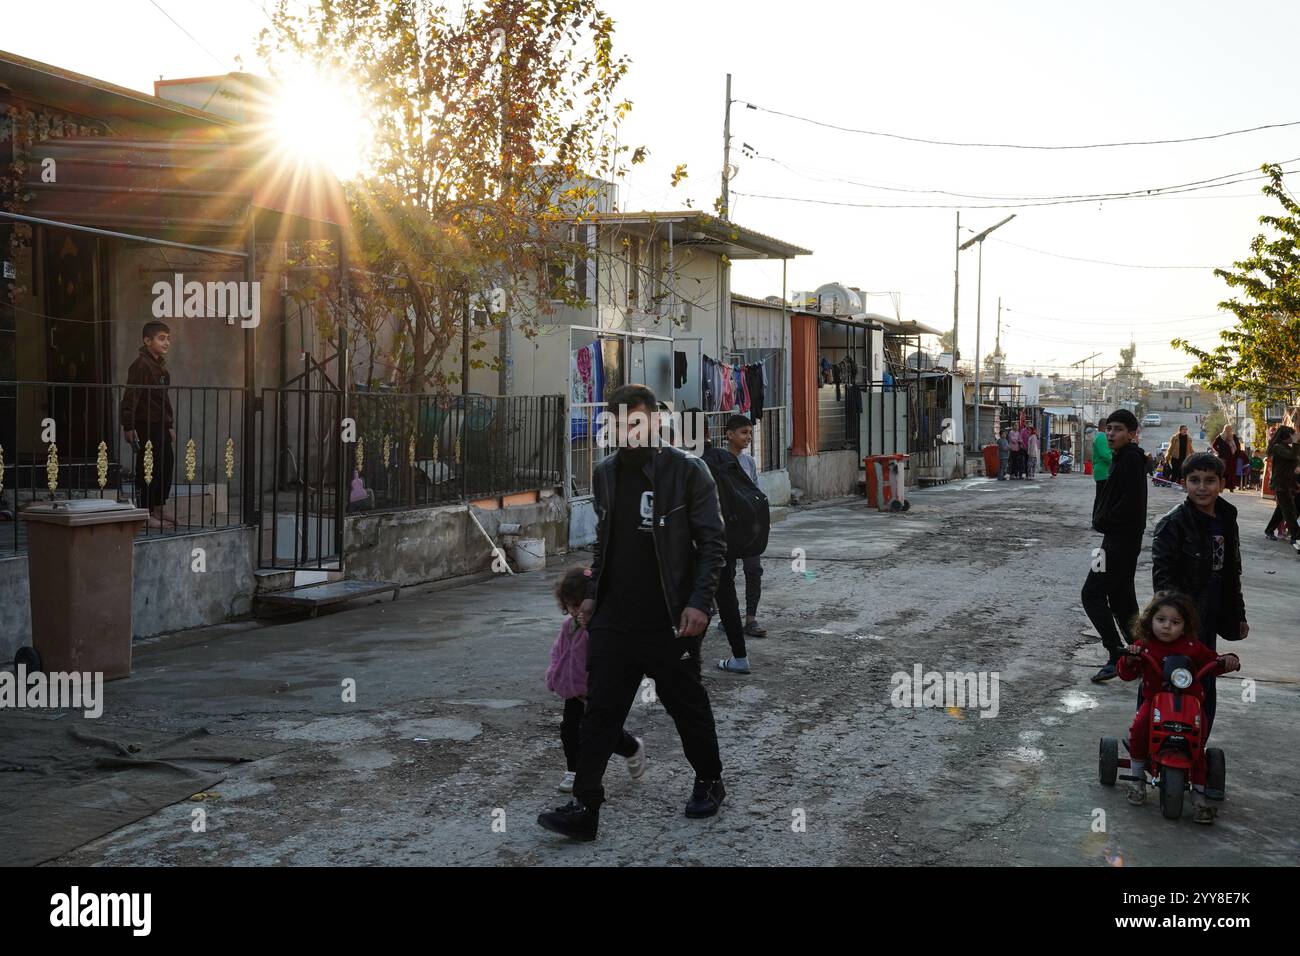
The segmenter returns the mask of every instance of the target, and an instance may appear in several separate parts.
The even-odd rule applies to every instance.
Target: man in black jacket
[[[700,650],[727,544],[715,483],[702,460],[670,446],[649,447],[656,432],[657,404],[653,392],[644,385],[625,385],[613,391],[607,408],[618,420],[618,450],[598,464],[593,473],[593,494],[598,523],[588,598],[581,607],[582,621],[588,628],[588,696],[572,802],[538,817],[539,825],[580,841],[595,839],[603,796],[602,777],[643,677],[654,679],[657,695],[677,727],[686,756],[697,776],[685,813],[691,818],[715,815],[725,795],[715,725],[709,699],[700,679]]]
[[[1138,421],[1131,411],[1120,409],[1106,418],[1107,443],[1112,453],[1110,473],[1100,492],[1093,513],[1093,529],[1103,534],[1103,540],[1081,592],[1083,607],[1108,652],[1108,660],[1091,679],[1098,683],[1117,677],[1116,664],[1138,611],[1134,580],[1146,524],[1147,496],[1146,455],[1136,443]]]

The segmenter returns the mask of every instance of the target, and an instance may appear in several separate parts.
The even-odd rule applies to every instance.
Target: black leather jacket
[[[727,548],[725,532],[715,483],[704,461],[673,446],[657,448],[644,467],[654,492],[653,538],[662,588],[667,599],[669,616],[675,626],[688,605],[710,615],[715,590]],[[598,523],[588,594],[599,605],[603,597],[601,569],[610,531],[610,509],[615,499],[617,452],[598,463],[593,474],[593,494]]]
[[[1180,591],[1195,599],[1203,618],[1209,606],[1208,586],[1212,572],[1212,556],[1203,525],[1189,500],[1185,500],[1156,523],[1152,546],[1154,591]],[[1239,638],[1238,624],[1246,620],[1241,585],[1241,559],[1236,507],[1221,498],[1216,500],[1216,513],[1223,528],[1225,540],[1224,566],[1220,572],[1223,582],[1219,635],[1232,641]]]

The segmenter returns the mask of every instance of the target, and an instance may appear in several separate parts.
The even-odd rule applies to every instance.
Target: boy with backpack
[[[733,655],[718,662],[719,669],[732,673],[747,674],[751,672],[745,642],[746,628],[742,625],[735,581],[737,560],[756,557],[765,551],[770,530],[770,512],[767,498],[742,464],[741,455],[752,439],[753,423],[743,415],[732,415],[725,425],[725,449],[707,445],[703,456],[717,485],[727,539],[727,552],[715,596],[719,614]]]

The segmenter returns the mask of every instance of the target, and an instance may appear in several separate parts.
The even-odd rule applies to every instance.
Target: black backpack
[[[770,529],[770,509],[767,497],[747,475],[734,455],[723,449],[707,448],[704,457],[716,484],[728,543],[727,558],[742,558],[760,555],[766,550]]]

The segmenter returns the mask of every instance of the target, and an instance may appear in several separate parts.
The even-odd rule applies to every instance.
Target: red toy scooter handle
[[[1163,668],[1145,647],[1138,655],[1140,659],[1151,671],[1158,681],[1163,678]],[[1193,683],[1198,683],[1217,669],[1221,672],[1215,676],[1220,676],[1225,663],[1222,657],[1218,658],[1202,667],[1195,675]]]

